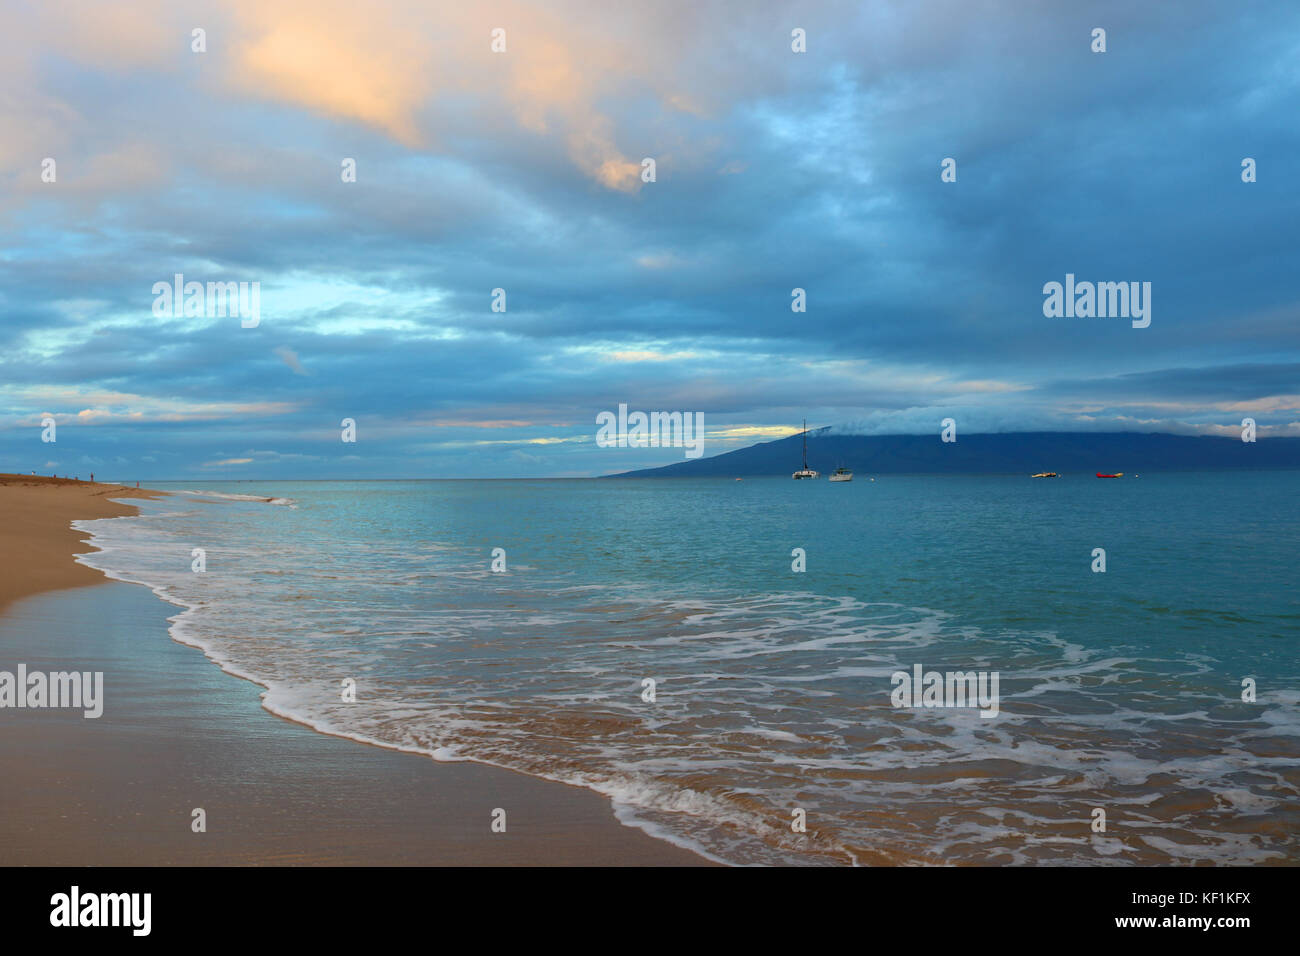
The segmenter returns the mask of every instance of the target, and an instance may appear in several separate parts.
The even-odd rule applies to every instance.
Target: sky
[[[706,457],[817,425],[863,434],[935,433],[950,416],[961,433],[1055,429],[1239,434],[1243,417],[1258,421],[1258,436],[1300,435],[1300,4],[1006,2],[433,3],[317,0],[5,2],[0,66],[0,470],[142,480],[592,476],[681,461],[683,448],[601,447],[596,416],[628,409],[703,414]],[[1047,317],[1044,284],[1075,281],[1150,283],[1150,326],[1136,329],[1127,317]],[[249,282],[258,284],[258,315],[186,314],[156,301],[177,273],[192,282]]]

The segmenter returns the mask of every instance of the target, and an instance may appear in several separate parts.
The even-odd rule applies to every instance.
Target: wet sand
[[[0,485],[4,591],[0,595],[0,669],[103,671],[104,715],[89,720],[78,710],[0,708],[0,865],[699,865],[705,859],[616,822],[608,800],[591,792],[478,764],[441,762],[321,734],[263,711],[257,686],[224,673],[196,650],[170,640],[165,619],[176,610],[140,586],[106,581],[98,572],[72,562],[83,535],[66,530],[67,521],[128,512],[92,489]],[[495,809],[505,809],[506,832],[494,833],[490,827]],[[206,812],[206,832],[192,832],[193,811]]]

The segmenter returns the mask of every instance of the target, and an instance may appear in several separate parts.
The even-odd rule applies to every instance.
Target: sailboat
[[[807,463],[807,440],[806,419],[803,424],[803,466],[801,470],[792,474],[792,479],[815,479],[819,477],[819,472],[809,469]]]

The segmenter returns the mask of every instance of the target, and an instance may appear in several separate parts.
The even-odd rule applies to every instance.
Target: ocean
[[[140,516],[76,522],[100,550],[80,559],[118,579],[145,584],[177,608],[170,632],[232,673],[263,685],[267,710],[328,733],[450,760],[476,760],[607,794],[620,821],[729,864],[1243,864],[1300,862],[1300,495],[1300,472],[1127,475],[1124,479],[858,475],[853,482],[706,479],[151,483],[175,495],[141,504]],[[971,707],[897,707],[896,674],[930,671],[997,675],[997,714]]]

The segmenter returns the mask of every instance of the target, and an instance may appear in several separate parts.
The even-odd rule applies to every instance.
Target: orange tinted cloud
[[[182,9],[164,0],[118,0],[111,4],[49,1],[19,13],[13,32],[0,39],[0,82],[25,91],[21,98],[0,96],[0,161],[0,169],[30,161],[30,154],[57,155],[70,139],[81,149],[93,139],[95,116],[83,116],[62,91],[46,90],[33,52],[40,49],[102,71],[166,74],[166,83],[197,83],[244,98],[259,99],[376,129],[409,149],[436,149],[463,135],[467,120],[476,134],[509,125],[537,137],[538,151],[556,150],[584,175],[605,188],[629,193],[639,191],[641,158],[665,152],[666,143],[630,138],[607,107],[625,95],[657,101],[666,111],[702,113],[674,75],[681,39],[661,14],[559,0],[553,3],[433,4],[420,0],[275,0],[213,0]],[[191,53],[191,29],[206,30],[207,53]],[[506,30],[506,53],[492,53],[492,30]],[[125,148],[119,143],[102,147],[108,153]]]
[[[420,146],[424,140],[414,117],[420,104],[427,98],[439,61],[432,46],[435,36],[402,19],[394,5],[340,3],[335,0],[294,1],[267,4],[256,0],[237,0],[232,4],[238,29],[233,48],[231,84],[243,92],[293,103],[327,115],[359,121],[382,130],[407,146]]]
[[[629,157],[617,144],[611,120],[594,105],[597,97],[635,57],[609,50],[594,37],[584,37],[571,21],[523,4],[503,4],[488,12],[471,5],[448,4],[435,10],[422,3],[357,4],[338,0],[286,0],[269,5],[260,0],[232,0],[239,34],[234,38],[231,85],[243,93],[296,104],[325,115],[359,122],[381,130],[409,148],[426,148],[440,139],[436,116],[440,99],[453,95],[481,103],[489,123],[503,113],[524,129],[562,144],[569,159],[585,174],[610,189],[633,192],[640,187],[640,159]],[[492,29],[505,28],[506,52],[491,52]]]

